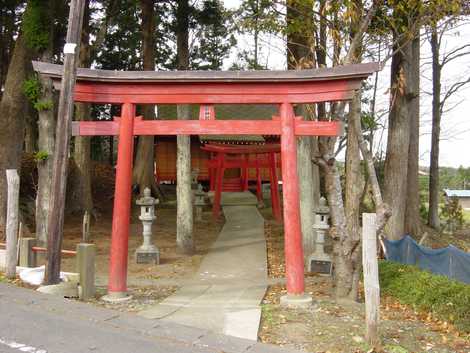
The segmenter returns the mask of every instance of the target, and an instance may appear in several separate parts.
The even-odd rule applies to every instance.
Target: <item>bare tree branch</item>
[[[440,111],[442,115],[443,107],[444,107],[447,100],[454,94],[464,86],[469,83],[470,83],[470,78],[469,76],[466,80],[457,82],[453,84],[452,85],[446,92],[440,102]]]
[[[442,66],[441,67],[454,60],[458,58],[463,56],[470,55],[470,50],[462,52],[465,49],[470,48],[470,44],[466,44],[466,45],[461,46],[452,50],[445,55],[444,55],[442,60],[440,64]]]

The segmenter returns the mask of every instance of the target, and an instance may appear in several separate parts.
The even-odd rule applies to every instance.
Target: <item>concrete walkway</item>
[[[138,313],[147,318],[163,320],[209,330],[216,333],[220,333],[253,340],[257,339],[261,311],[259,305],[265,293],[267,280],[266,245],[264,235],[264,220],[252,202],[257,199],[250,193],[230,195],[232,193],[224,193],[224,200],[229,206],[222,204],[226,222],[218,238],[202,262],[198,273],[177,292],[154,307]],[[235,206],[234,199],[244,206]]]

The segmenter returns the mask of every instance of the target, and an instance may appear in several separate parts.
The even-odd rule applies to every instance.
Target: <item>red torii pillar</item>
[[[285,234],[284,238],[286,273],[286,286],[288,290],[288,295],[281,298],[281,303],[291,301],[294,295],[296,301],[310,303],[313,298],[304,295],[304,262],[300,216],[299,181],[297,171],[297,143],[295,133],[295,117],[292,105],[288,103],[283,103],[280,107],[281,133],[281,165],[283,185],[283,197],[284,229]]]
[[[130,103],[123,103],[119,129],[119,137],[117,163],[115,185],[115,192],[111,240],[111,249],[109,267],[108,294],[110,298],[114,300],[121,297],[127,299],[127,277],[128,255],[128,240],[129,234],[132,199],[132,181],[134,122],[135,114],[135,105]]]

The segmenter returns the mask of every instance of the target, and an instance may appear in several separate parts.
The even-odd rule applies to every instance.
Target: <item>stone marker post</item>
[[[144,192],[144,196],[136,201],[137,205],[141,206],[141,214],[138,218],[142,221],[143,227],[143,243],[136,251],[136,263],[150,263],[159,264],[159,249],[153,244],[152,239],[152,222],[156,219],[155,212],[155,205],[158,204],[158,199],[156,199],[151,196],[151,192],[149,188],[145,188]]]
[[[19,200],[19,194],[20,180],[16,169],[6,169],[7,185],[7,207],[6,230],[6,277],[12,279],[16,277],[16,269],[18,258],[17,248],[18,234]]]
[[[34,238],[21,238],[19,244],[19,266],[24,267],[36,267],[37,259],[37,253],[33,251],[32,247],[37,245],[36,244],[36,239]]]
[[[76,258],[77,264],[77,271],[79,274],[79,288],[78,292],[80,300],[88,300],[94,297],[95,293],[95,245],[87,243],[79,243],[76,248],[77,252]]]
[[[362,233],[363,242],[362,249],[362,253],[364,280],[365,303],[366,313],[366,338],[369,344],[374,348],[378,347],[380,344],[380,339],[378,331],[380,302],[380,291],[378,271],[377,246],[376,223],[376,213],[363,213],[362,218],[363,222]]]

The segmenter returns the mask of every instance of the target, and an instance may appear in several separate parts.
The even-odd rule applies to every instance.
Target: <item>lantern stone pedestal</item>
[[[320,204],[315,216],[315,220],[314,229],[316,233],[315,251],[308,257],[308,270],[322,275],[331,275],[332,271],[332,261],[331,256],[324,251],[325,236],[329,229],[329,208],[326,203],[326,200],[323,196],[320,200]]]
[[[140,199],[136,201],[137,205],[141,206],[141,214],[138,218],[142,221],[143,227],[143,243],[136,251],[135,256],[137,264],[159,264],[160,256],[159,249],[153,244],[152,237],[152,226],[153,222],[156,218],[155,213],[155,205],[158,204],[158,200],[152,197],[149,187],[144,190],[144,196]]]
[[[202,190],[202,186],[198,185],[197,189],[194,193],[194,197],[195,215],[195,219],[198,221],[202,221],[202,215],[203,209],[206,205],[205,199],[206,197],[206,193]]]

